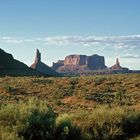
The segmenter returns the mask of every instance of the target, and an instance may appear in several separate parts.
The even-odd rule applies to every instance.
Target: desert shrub
[[[137,87],[140,87],[140,82],[134,84],[136,88]]]
[[[104,93],[111,92],[109,93],[113,92],[114,92],[114,91],[111,85],[106,85],[103,90]]]
[[[140,135],[133,138],[128,139],[130,140],[140,140]]]
[[[40,78],[38,78],[33,80],[32,79],[32,83],[43,84],[43,85],[50,84],[54,83],[53,79]]]
[[[71,120],[67,118],[68,117],[64,115],[60,116],[56,119],[56,115],[52,110],[51,108],[47,107],[47,105],[45,101],[41,101],[36,98],[33,98],[28,101],[24,103],[23,102],[19,102],[19,104],[11,105],[13,104],[1,105],[0,108],[0,138],[3,140],[23,140],[21,139],[28,140],[53,140],[57,139],[64,140],[69,140],[71,139],[80,140],[80,129],[72,124]]]
[[[55,116],[54,111],[53,113],[50,109],[47,113],[41,112],[40,112],[37,110],[33,110],[31,114],[27,120],[28,124],[28,127],[22,132],[19,134],[23,136],[25,140],[37,140],[52,139],[53,137],[54,128],[55,124]]]
[[[6,92],[12,92],[13,91],[13,87],[7,84],[2,87],[4,88]]]
[[[94,111],[90,112],[84,110],[77,113],[67,114],[63,114],[59,115],[53,112],[52,108],[48,107],[46,101],[42,101],[37,98],[32,98],[25,102],[18,101],[20,102],[14,105],[9,103],[6,105],[0,105],[0,140],[57,140],[96,140],[114,140],[118,139],[122,140],[131,138],[131,140],[135,140],[139,139],[140,131],[140,113],[135,111],[129,111],[122,107],[118,107],[112,106],[112,108],[105,106],[101,106],[94,108]]]
[[[56,125],[55,136],[57,139],[58,140],[72,140],[72,139],[76,140],[80,140],[82,139],[81,135],[81,131],[79,127],[75,126],[72,122],[72,120],[71,116],[67,114],[65,114],[58,116],[58,118],[56,120]]]
[[[95,86],[102,84],[106,79],[106,77],[98,77],[94,79],[94,82]]]
[[[70,77],[69,82],[71,85],[75,85],[78,84],[78,78],[71,78]]]
[[[90,100],[96,101],[97,102],[101,104],[108,104],[110,107],[112,102],[113,104],[115,97],[115,93],[94,93],[90,95],[86,95],[85,99]]]
[[[122,129],[121,126],[122,120],[125,115],[125,113],[123,109],[115,107],[116,108],[110,108],[112,109],[105,107],[100,107],[96,109],[95,109],[93,113],[90,114],[86,113],[78,114],[75,118],[74,120],[77,125],[82,129],[82,134],[85,139],[92,140],[96,139],[97,140],[108,140],[115,139],[122,135],[123,135]]]
[[[118,85],[117,90],[116,98],[118,101],[118,105],[124,105],[125,104],[126,94],[126,89],[120,85]]]
[[[127,137],[132,137],[136,135],[140,135],[140,113],[132,112],[128,114],[129,115],[125,117],[123,123],[122,122],[123,130],[124,132]]]
[[[74,89],[75,91],[76,85],[77,85],[79,81],[78,82],[78,78],[70,78],[69,81],[69,85],[67,91],[69,96],[73,95]]]
[[[62,89],[62,91],[61,95],[63,95],[63,97],[66,96],[72,96],[74,93],[75,86],[71,85],[68,85],[68,86]]]
[[[48,137],[49,134],[50,136],[52,130],[49,128],[53,127],[54,123],[54,117],[55,115],[53,111],[47,107],[47,105],[45,101],[41,101],[36,98],[33,98],[28,101],[24,103],[23,102],[19,102],[19,104],[11,105],[13,104],[1,105],[0,110],[0,126],[9,129],[4,129],[6,134],[9,133],[9,136],[17,138],[23,138],[29,140],[34,140],[35,137],[40,136],[41,139],[44,140],[44,138]],[[48,136],[47,134],[45,133],[48,133]],[[4,139],[5,138],[1,139],[4,140]],[[3,134],[2,137],[4,134],[3,132]]]
[[[0,126],[0,140],[23,140],[22,136],[20,139],[18,136],[16,132],[14,131],[9,130],[8,127],[6,127]]]

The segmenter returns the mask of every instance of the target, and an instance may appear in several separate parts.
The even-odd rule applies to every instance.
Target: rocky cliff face
[[[75,66],[82,65],[86,65],[86,63],[87,59],[86,61],[87,57],[86,55],[69,55],[71,56],[67,56],[64,61],[64,65],[69,66]]]
[[[5,52],[4,50],[0,49],[0,75],[5,76],[3,75],[16,76],[28,76],[37,75],[41,75],[40,73],[35,71],[31,69],[26,65],[23,63],[19,61],[14,59],[12,55]]]
[[[105,69],[106,68],[105,63],[104,57],[102,56],[100,56],[96,54],[95,55],[89,56],[87,58],[87,66],[92,70]]]
[[[106,68],[105,63],[104,57],[102,56],[96,55],[96,54],[91,56],[81,55],[70,55],[64,58],[66,59],[62,60],[57,61],[59,62],[53,63],[53,64],[52,68],[59,71],[78,71],[93,70],[104,69]]]
[[[42,62],[41,61],[41,54],[38,49],[37,49],[34,63],[30,66],[31,68],[37,70],[35,71],[39,71],[39,72],[49,76],[60,76],[60,74],[58,73],[53,69],[48,66]]]
[[[53,62],[53,69],[57,70],[64,65],[64,60],[60,60],[56,63]]]

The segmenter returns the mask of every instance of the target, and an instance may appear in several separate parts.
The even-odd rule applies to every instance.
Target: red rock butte
[[[96,54],[90,56],[84,55],[72,55],[66,56],[64,60],[59,60],[58,62],[54,63],[53,64],[52,68],[56,70],[64,72],[67,71],[77,71],[92,70],[104,69],[108,67],[105,66],[105,61],[103,56],[100,56]]]
[[[110,67],[109,69],[114,70],[128,70],[128,68],[120,66],[120,63],[118,57],[116,60],[116,64]]]

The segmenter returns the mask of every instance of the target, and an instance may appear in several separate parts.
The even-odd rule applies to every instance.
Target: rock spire
[[[35,63],[37,63],[41,62],[41,54],[37,48],[36,52],[35,61]]]

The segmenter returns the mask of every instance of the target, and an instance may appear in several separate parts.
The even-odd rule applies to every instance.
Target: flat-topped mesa
[[[37,48],[36,52],[35,63],[37,63],[41,62],[41,54]]]
[[[96,54],[95,54],[91,56],[81,55],[72,55],[66,56],[64,60],[59,60],[58,62],[54,63],[53,64],[52,68],[59,71],[72,71],[70,72],[74,71],[78,71],[93,70],[104,69],[106,68],[105,63],[104,57],[102,56],[100,56]]]

